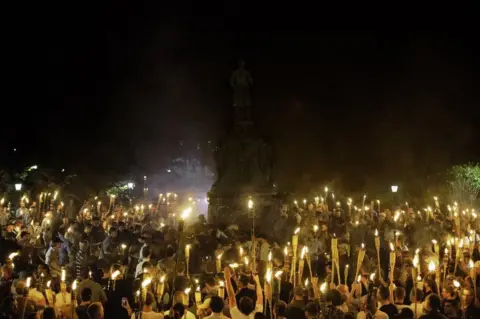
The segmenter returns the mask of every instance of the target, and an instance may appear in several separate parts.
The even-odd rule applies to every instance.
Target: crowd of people
[[[2,231],[0,250],[2,269],[0,281],[0,315],[5,318],[146,318],[165,318],[251,319],[376,318],[462,318],[469,319],[480,318],[480,259],[477,215],[473,209],[454,204],[444,207],[435,202],[434,208],[414,209],[407,204],[381,210],[380,203],[355,207],[348,201],[345,209],[333,200],[330,206],[316,199],[302,205],[286,205],[269,224],[270,232],[254,231],[233,225],[209,225],[203,215],[185,217],[180,210],[164,216],[153,206],[142,208],[118,205],[103,206],[94,200],[86,201],[80,210],[66,212],[63,203],[52,203],[39,207],[22,199],[17,210],[4,206],[0,212]]]

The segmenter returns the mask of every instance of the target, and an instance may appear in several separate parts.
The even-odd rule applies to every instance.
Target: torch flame
[[[297,235],[300,231],[300,227],[299,227],[295,229],[294,234]]]
[[[379,236],[378,229],[376,229],[375,232],[375,236],[378,237]]]

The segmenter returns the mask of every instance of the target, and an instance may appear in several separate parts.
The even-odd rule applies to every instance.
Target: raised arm
[[[225,283],[227,291],[229,303],[230,310],[231,309],[236,306],[236,301],[235,294],[231,281],[231,276],[230,269],[228,266],[224,268]]]
[[[256,286],[256,293],[257,297],[256,304],[262,305],[263,307],[263,295],[261,286],[260,281],[258,275],[256,275],[255,274],[254,279]]]

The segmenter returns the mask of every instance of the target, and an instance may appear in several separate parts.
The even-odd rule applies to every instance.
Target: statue
[[[245,69],[245,63],[243,60],[239,60],[238,67],[232,74],[230,81],[231,86],[234,90],[234,95],[233,99],[236,112],[236,118],[241,121],[243,120],[250,121],[250,112],[251,100],[250,91],[253,81],[250,72]]]

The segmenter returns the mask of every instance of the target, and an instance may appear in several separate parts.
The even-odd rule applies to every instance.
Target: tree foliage
[[[470,164],[456,165],[450,169],[449,174],[450,175],[449,184],[451,188],[452,195],[454,199],[464,204],[472,204],[476,199],[480,191],[480,163],[468,163]]]

